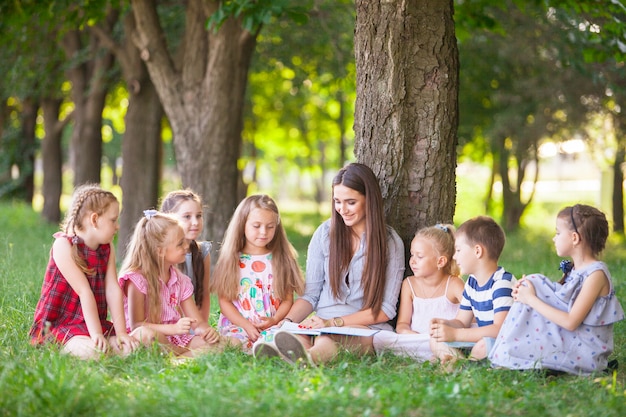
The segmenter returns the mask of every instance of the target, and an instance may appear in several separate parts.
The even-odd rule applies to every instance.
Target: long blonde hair
[[[160,250],[165,248],[167,243],[166,239],[172,228],[182,229],[176,217],[170,214],[154,213],[141,218],[136,226],[132,237],[128,245],[126,255],[120,270],[121,275],[128,272],[138,272],[146,278],[148,286],[146,301],[148,308],[147,321],[157,324],[161,322],[160,278],[162,273],[170,273],[164,270],[164,259],[159,254]]]
[[[84,232],[83,220],[95,212],[99,217],[106,212],[111,204],[118,201],[114,194],[101,188],[96,184],[85,184],[75,189],[70,207],[60,228],[69,236],[76,236],[76,231]],[[71,254],[73,260],[81,270],[83,272],[88,275],[93,274],[93,269],[88,267],[86,261],[79,256],[77,245],[72,245]]]
[[[460,276],[460,269],[453,258],[455,249],[455,239],[454,235],[455,229],[453,225],[449,224],[436,224],[438,225],[423,228],[418,230],[415,235],[415,238],[421,238],[429,241],[439,256],[445,256],[447,259],[447,264],[441,269],[446,275]]]
[[[297,253],[289,241],[281,222],[278,209],[273,199],[266,195],[254,195],[246,198],[240,202],[233,215],[226,231],[223,244],[220,250],[212,282],[212,288],[219,296],[232,300],[237,299],[239,283],[239,256],[246,244],[245,225],[249,215],[255,209],[263,209],[275,213],[277,222],[274,238],[266,247],[272,254],[272,269],[274,276],[274,289],[278,299],[283,300],[295,292],[300,295],[304,292],[304,282],[302,272],[297,262]]]
[[[179,269],[189,276],[193,276],[194,292],[194,298],[198,306],[202,306],[205,299],[204,288],[203,284],[204,280],[205,270],[204,259],[197,243],[194,239],[189,242],[189,251],[191,255],[191,267],[192,271],[187,271],[185,262],[178,265]],[[202,208],[202,201],[199,195],[188,188],[183,190],[176,190],[167,194],[161,203],[161,211],[164,213],[171,213],[176,214],[181,204],[187,201],[192,201],[198,204]],[[207,300],[210,295],[206,294]]]

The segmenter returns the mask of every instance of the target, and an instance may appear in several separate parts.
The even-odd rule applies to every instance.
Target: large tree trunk
[[[100,178],[102,151],[102,113],[104,108],[107,91],[106,77],[113,64],[113,54],[103,51],[101,43],[94,34],[89,37],[89,46],[90,60],[83,62],[78,57],[85,51],[82,39],[83,32],[75,30],[69,32],[64,36],[62,44],[68,59],[77,63],[68,70],[67,75],[72,84],[71,98],[75,105],[74,116],[74,126],[71,137],[70,156],[70,162],[73,169],[75,186],[86,183],[100,183]],[[117,19],[117,13],[110,13],[104,22],[111,29]]]
[[[178,68],[165,43],[154,0],[133,0],[132,5],[137,23],[137,35],[134,40],[140,50],[172,128],[178,168],[184,187],[190,187],[201,195],[210,212],[206,218],[205,233],[209,238],[220,241],[236,204],[238,175],[237,161],[240,155],[243,107],[248,68],[257,38],[243,29],[238,21],[229,18],[216,33],[205,28],[207,19],[216,9],[219,2],[211,1],[191,0],[187,2],[185,32],[182,59],[177,62]]]
[[[62,99],[42,99],[42,106],[45,135],[42,142],[42,148],[43,182],[42,191],[44,202],[42,213],[42,217],[47,221],[53,223],[57,223],[61,220],[60,203],[60,199],[62,191],[62,149],[61,145],[62,129],[65,124],[58,121]]]
[[[455,208],[455,179],[458,114],[458,53],[453,20],[453,1],[447,0],[375,1],[357,0],[355,43],[357,78],[357,95],[355,117],[355,151],[357,159],[371,167],[379,179],[385,201],[385,213],[388,223],[396,229],[402,238],[408,251],[410,241],[418,228],[441,222],[452,222]]]

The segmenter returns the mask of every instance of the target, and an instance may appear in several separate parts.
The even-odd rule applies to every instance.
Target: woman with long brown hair
[[[352,163],[340,170],[333,180],[332,200],[334,209],[331,218],[318,227],[309,244],[306,267],[305,294],[295,301],[284,320],[298,323],[305,328],[339,327],[344,326],[392,330],[387,322],[395,317],[398,297],[403,277],[405,264],[403,243],[397,233],[385,224],[382,194],[377,179],[370,168],[363,164]],[[321,363],[331,360],[342,346],[359,353],[372,353],[372,337],[328,335],[312,337],[280,332],[275,335],[276,347],[283,358],[295,362],[299,359]]]

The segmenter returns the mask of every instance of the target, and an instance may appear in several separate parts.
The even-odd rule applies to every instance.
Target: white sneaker
[[[280,331],[275,334],[274,339],[277,348],[284,360],[292,364],[295,364],[307,366],[315,366],[308,352],[300,340],[299,337],[287,331]]]
[[[256,359],[261,358],[272,358],[277,357],[283,359],[281,354],[277,348],[273,343],[262,342],[254,345],[253,348],[253,354]]]

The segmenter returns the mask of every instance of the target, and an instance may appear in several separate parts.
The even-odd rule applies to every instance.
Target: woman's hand
[[[322,328],[324,327],[328,327],[329,323],[327,321],[316,315],[314,315],[302,321],[300,324],[303,328],[314,329]]]

